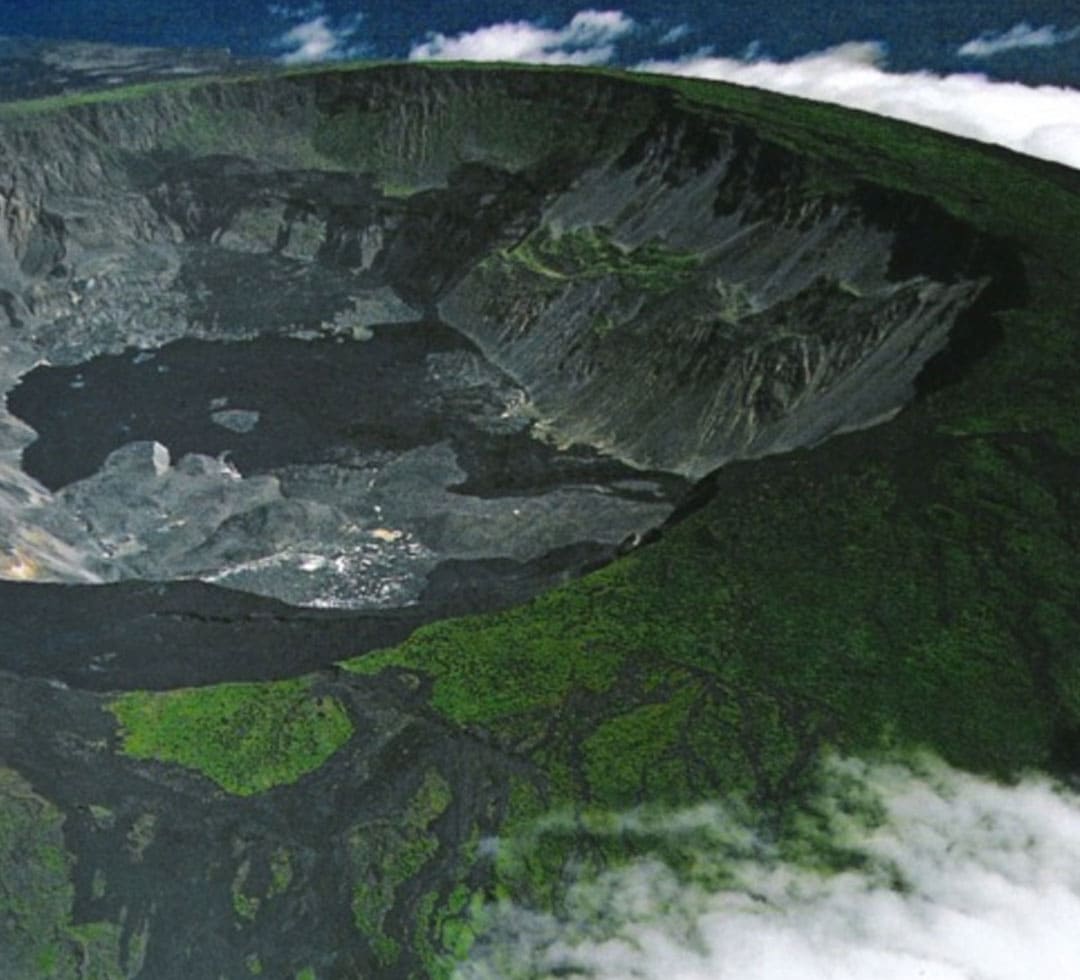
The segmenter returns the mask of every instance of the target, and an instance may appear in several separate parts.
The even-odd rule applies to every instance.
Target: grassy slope
[[[686,94],[732,107],[777,140],[884,185],[929,195],[951,213],[1019,246],[1031,292],[1026,308],[1000,315],[1001,338],[989,353],[886,425],[787,456],[730,466],[717,475],[713,499],[656,543],[589,577],[503,614],[428,626],[397,648],[357,659],[346,666],[368,676],[401,667],[433,677],[432,707],[461,725],[482,730],[537,763],[539,793],[517,786],[503,831],[513,841],[492,867],[495,893],[532,906],[556,902],[567,863],[598,868],[631,854],[639,842],[575,834],[537,837],[536,816],[565,804],[603,811],[643,803],[677,804],[723,794],[767,815],[798,859],[840,868],[847,856],[809,840],[792,804],[814,800],[824,753],[905,753],[926,747],[958,766],[1007,777],[1031,767],[1075,771],[1080,762],[1080,485],[1080,386],[1080,178],[1057,168],[868,116],[748,92],[674,81]],[[484,923],[483,911],[450,915],[458,892],[447,890],[432,902],[446,918],[436,929],[418,920],[418,931],[441,936],[441,953],[425,958],[429,975],[445,975]]]

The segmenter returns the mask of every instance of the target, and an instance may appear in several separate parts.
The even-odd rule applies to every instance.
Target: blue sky
[[[229,48],[236,55],[296,63],[351,58],[442,57],[606,64],[697,75],[780,90],[903,118],[1080,167],[1080,7],[1058,0],[800,0],[777,7],[754,0],[623,0],[609,4],[553,0],[461,0],[437,3],[414,0],[187,0],[0,0],[0,34],[102,41],[127,44]]]
[[[1030,29],[1027,40],[1054,42],[1080,26],[1080,9],[1061,0],[1021,2],[1013,0],[905,0],[901,3],[878,0],[799,0],[779,8],[752,0],[701,2],[696,0],[628,0],[614,5],[592,5],[594,9],[615,9],[634,21],[637,29],[620,43],[616,58],[630,64],[656,55],[661,45],[683,55],[707,45],[719,54],[738,55],[752,46],[775,59],[788,59],[848,41],[877,41],[888,45],[891,66],[900,71],[924,68],[940,71],[960,70],[973,59],[958,55],[964,45],[984,34],[1003,35],[1025,23]],[[455,2],[321,0],[186,0],[180,3],[151,0],[0,0],[0,33],[101,40],[138,44],[224,46],[245,56],[274,56],[275,42],[292,27],[323,17],[329,30],[348,34],[348,47],[361,46],[378,57],[404,57],[431,32],[453,35],[504,22],[527,21],[553,29],[591,5],[563,0],[459,0]],[[979,61],[979,69],[999,78],[1013,78],[1031,83],[1080,84],[1080,44],[1075,37],[1064,43],[1032,43],[1001,47]],[[679,36],[660,45],[674,30]]]

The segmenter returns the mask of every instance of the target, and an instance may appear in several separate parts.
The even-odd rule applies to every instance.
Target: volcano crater
[[[5,348],[6,411],[0,419],[0,515],[9,541],[0,576],[80,586],[197,580],[293,605],[355,612],[411,609],[421,619],[510,604],[601,563],[663,523],[693,484],[729,461],[796,449],[893,416],[928,378],[940,378],[993,337],[988,314],[1023,297],[1023,274],[1009,246],[976,232],[923,198],[870,184],[749,129],[738,118],[685,105],[675,93],[596,76],[580,80],[572,106],[556,76],[540,72],[441,71],[415,68],[208,83],[12,121],[0,151],[7,219],[0,237],[0,338]]]

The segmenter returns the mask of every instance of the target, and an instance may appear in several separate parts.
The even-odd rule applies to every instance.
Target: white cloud
[[[459,976],[471,980],[500,976],[500,965],[509,962],[530,976],[563,975],[654,980],[928,980],[1075,980],[1080,946],[1080,796],[1040,779],[1006,787],[924,760],[914,767],[848,761],[834,763],[834,788],[846,787],[832,806],[824,798],[819,810],[825,835],[863,859],[850,871],[827,873],[781,859],[775,848],[739,836],[737,823],[721,807],[701,808],[644,828],[671,844],[698,827],[699,852],[682,865],[713,870],[722,865],[732,876],[723,890],[687,883],[657,858],[595,878],[584,877],[571,887],[565,915],[558,918],[504,905],[495,912],[495,941],[480,943]],[[878,800],[880,819],[856,816],[842,801],[850,801],[853,786],[858,798]],[[626,822],[612,821],[612,832],[626,832]]]
[[[960,56],[974,58],[987,58],[1006,51],[1029,48],[1042,48],[1056,46],[1080,38],[1080,27],[1065,31],[1059,31],[1056,26],[1048,25],[1036,28],[1025,22],[1020,22],[1007,31],[998,33],[989,32],[967,42],[960,47],[957,52]]]
[[[742,58],[718,57],[708,49],[674,60],[656,60],[637,65],[638,70],[700,77],[757,87],[859,109],[912,122],[986,142],[1001,144],[1020,152],[1080,168],[1080,90],[992,81],[979,74],[936,75],[928,72],[898,73],[886,70],[884,46],[875,42],[852,42],[783,63],[763,57],[759,45],[751,45]],[[615,59],[618,41],[636,29],[635,21],[618,10],[578,12],[565,26],[551,29],[530,21],[504,22],[453,36],[437,33],[410,49],[410,59],[518,62],[589,65],[608,64]],[[1060,43],[1080,33],[1019,25],[1003,35],[978,39],[966,45],[1003,45]],[[308,30],[307,37],[294,36],[292,60],[315,60],[333,41],[324,15],[293,31]],[[666,43],[687,36],[681,24],[662,38]]]
[[[269,5],[268,10],[272,15],[291,20],[302,21],[312,19],[325,11],[323,0],[313,0],[315,1],[303,6],[291,6],[287,4],[281,4],[273,3]]]
[[[414,46],[409,53],[410,60],[506,61],[554,64],[594,65],[610,62],[614,56],[616,42],[634,30],[635,21],[619,11],[584,10],[578,13],[564,27],[551,29],[526,21],[500,23],[450,37],[441,33],[431,34],[425,42]]]
[[[363,18],[361,13],[337,21],[323,13],[323,5],[317,2],[303,7],[293,7],[273,5],[269,8],[274,15],[291,19],[306,18],[283,33],[274,43],[276,47],[285,51],[280,60],[286,64],[297,64],[336,60],[359,57],[366,52],[366,45],[355,40]]]
[[[768,60],[746,61],[700,53],[673,61],[653,61],[637,66],[640,70],[726,81],[843,105],[916,123],[982,141],[1001,144],[1018,151],[1080,168],[1080,90],[992,81],[979,74],[935,75],[927,72],[897,73],[886,71],[884,46],[873,42],[852,42],[785,62]]]
[[[658,43],[662,45],[677,43],[687,37],[691,32],[691,28],[686,24],[680,24],[670,29],[660,37]]]

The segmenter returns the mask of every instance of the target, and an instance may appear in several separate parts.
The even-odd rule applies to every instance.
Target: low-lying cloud
[[[608,63],[614,58],[616,42],[633,31],[636,25],[631,18],[618,11],[589,10],[578,12],[564,27],[548,28],[529,21],[505,22],[452,36],[434,33],[411,49],[409,58],[421,60],[510,61],[551,64],[594,65]]]
[[[348,17],[336,19],[325,13],[321,1],[297,7],[273,4],[269,7],[270,13],[279,18],[297,21],[275,40],[274,46],[284,52],[279,59],[286,64],[314,63],[361,57],[367,50],[367,46],[357,38],[364,17],[360,12]]]
[[[992,81],[979,74],[936,75],[928,72],[894,73],[885,69],[885,46],[875,42],[852,42],[786,62],[759,60],[750,62],[702,53],[675,60],[646,62],[639,70],[725,81],[837,104],[911,122],[985,142],[997,143],[1027,154],[1080,168],[1080,90]]]
[[[756,842],[723,807],[708,807],[654,821],[646,830],[662,840],[697,830],[701,848],[688,864],[683,848],[681,867],[713,869],[692,882],[655,857],[598,877],[583,876],[571,886],[560,917],[506,905],[494,912],[495,930],[460,970],[459,980],[493,979],[513,963],[518,975],[673,980],[906,980],[1020,980],[1073,980],[1080,953],[1080,796],[1042,779],[1005,787],[924,759],[914,766],[871,764],[850,760],[834,763],[832,785],[838,799],[820,801],[816,833],[847,850],[855,859],[847,871],[829,872],[813,867],[807,850],[801,862],[784,859],[776,847]],[[714,873],[718,861],[726,862],[726,886],[708,889],[701,880],[725,881]],[[877,799],[878,807],[845,807],[853,791],[864,801]],[[625,823],[612,821],[613,832],[625,832]]]
[[[886,69],[886,48],[878,42],[851,42],[784,62],[760,57],[760,46],[752,45],[742,58],[718,57],[708,48],[680,58],[648,61],[635,66],[637,70],[718,80],[829,102],[907,121],[986,142],[997,143],[1026,154],[1080,168],[1080,90],[994,81],[978,74],[937,75],[929,72],[897,73]],[[617,63],[618,43],[632,33],[647,31],[619,10],[584,10],[556,29],[527,21],[501,23],[452,36],[436,33],[410,50],[409,58],[594,65]],[[974,57],[984,57],[1005,47],[1067,42],[1077,32],[1019,25],[1000,35],[986,35],[961,48]],[[681,24],[656,39],[658,44],[684,38],[690,27]]]
[[[974,58],[988,58],[1004,52],[1022,49],[1045,48],[1056,46],[1080,39],[1080,27],[1064,31],[1059,30],[1055,25],[1047,25],[1036,28],[1024,21],[1003,32],[987,32],[963,44],[957,52],[961,57]]]

